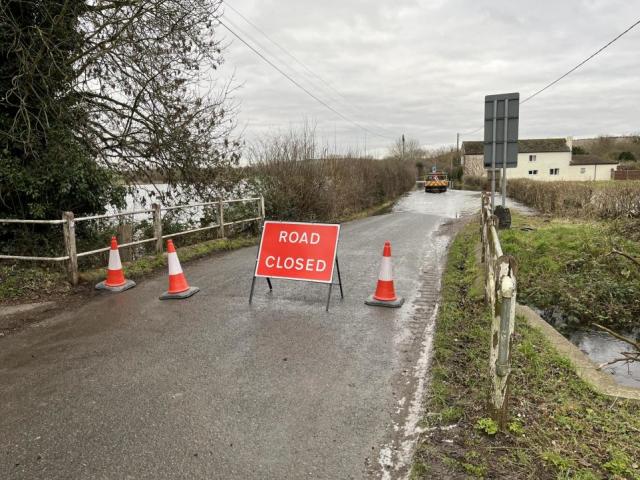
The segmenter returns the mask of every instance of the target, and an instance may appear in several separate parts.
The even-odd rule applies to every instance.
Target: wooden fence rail
[[[493,416],[498,424],[500,429],[504,430],[508,421],[509,379],[511,371],[511,346],[515,323],[516,291],[516,263],[514,258],[503,253],[497,232],[498,218],[491,213],[491,195],[485,192],[482,196],[481,221],[482,259],[485,268],[484,273],[485,300],[491,308],[492,315],[490,352],[491,402]]]
[[[67,262],[67,266],[69,282],[74,286],[78,284],[78,258],[108,251],[111,247],[106,247],[84,252],[77,252],[75,227],[78,222],[119,217],[140,214],[152,214],[154,237],[123,243],[119,247],[126,247],[154,242],[156,253],[163,253],[163,240],[192,233],[218,228],[218,236],[222,239],[225,235],[225,227],[248,222],[264,222],[265,216],[265,210],[264,197],[260,197],[224,200],[166,207],[154,204],[148,209],[134,210],[101,215],[89,216],[75,218],[73,212],[64,212],[61,220],[35,220],[13,219],[0,219],[0,224],[39,224],[62,225],[65,251],[65,256],[56,257],[0,255],[0,259],[13,260],[61,262]],[[217,210],[217,218],[218,222],[204,227],[190,229],[165,235],[162,232],[162,212],[166,211],[207,206],[215,206]],[[258,216],[229,222],[224,221],[224,204],[255,202],[257,206]]]

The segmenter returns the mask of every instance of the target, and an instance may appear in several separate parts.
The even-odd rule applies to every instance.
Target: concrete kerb
[[[617,384],[611,376],[598,369],[596,364],[589,359],[581,350],[564,337],[533,310],[529,307],[524,305],[516,305],[516,314],[524,318],[529,325],[541,332],[556,350],[563,356],[569,359],[572,364],[577,375],[586,382],[597,392],[609,396],[635,400],[640,400],[640,388],[636,388]]]

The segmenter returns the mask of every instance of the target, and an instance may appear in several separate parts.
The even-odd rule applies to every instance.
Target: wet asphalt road
[[[119,295],[100,295],[77,310],[63,313],[0,341],[0,479],[130,479],[200,478],[205,479],[394,478],[405,473],[419,418],[437,299],[439,279],[449,237],[437,231],[445,222],[478,209],[480,196],[466,191],[435,195],[416,191],[400,201],[392,213],[343,224],[339,252],[346,299],[334,295],[329,314],[324,311],[327,286],[276,280],[271,296],[263,280],[258,280],[253,306],[247,302],[257,248],[248,248],[182,265],[190,283],[202,291],[185,302],[161,302],[156,297],[166,289],[166,275],[159,275],[142,281],[136,288]],[[392,241],[397,291],[408,299],[402,309],[367,308],[362,302],[374,289],[384,240]]]

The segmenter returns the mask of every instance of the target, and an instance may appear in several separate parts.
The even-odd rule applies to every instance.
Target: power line
[[[291,82],[309,96],[341,118],[366,132],[367,132],[375,136],[389,140],[394,140],[393,138],[384,136],[372,131],[361,125],[357,122],[349,118],[315,95],[279,67],[270,60],[223,22],[222,20],[218,19],[218,22],[224,27],[233,35],[257,55]]]
[[[638,20],[628,28],[607,43],[585,59],[565,73],[542,88],[520,101],[520,105],[522,105],[559,82],[578,69],[603,51],[627,33],[640,24],[640,20]],[[463,133],[460,135],[471,135],[481,130],[484,126],[470,132]]]
[[[226,19],[226,22],[237,32],[241,34],[247,39],[262,49],[264,53],[271,55],[274,59],[278,60],[283,67],[288,67],[291,71],[291,75],[298,72],[294,71],[296,70],[291,69],[289,65],[270,50],[258,41],[245,31],[244,31],[239,27],[234,22],[229,19]],[[375,124],[376,130],[382,131],[386,130]],[[312,85],[317,88],[317,84],[312,82]],[[394,135],[394,132],[388,131],[393,135]],[[321,90],[319,94],[324,92]],[[372,132],[376,135],[378,133]],[[380,136],[384,137],[383,135]]]
[[[602,47],[588,57],[584,60],[561,76],[556,79],[531,95],[530,95],[520,102],[521,105],[525,103],[557,83],[582,66],[600,53],[624,35],[630,31],[635,27],[640,24],[640,19]]]
[[[225,7],[229,8],[270,42],[299,65],[314,78],[318,80],[341,98],[344,105],[350,107],[355,111],[359,113],[364,113],[360,108],[349,101],[343,94],[327,81],[304,63],[283,46],[270,37],[266,32],[231,5],[229,3],[225,3]],[[395,133],[379,125],[375,125],[379,130],[387,132],[393,135]],[[260,45],[263,49],[268,51],[266,48],[254,39],[252,39],[254,43]],[[316,82],[312,82],[317,89],[319,85]]]

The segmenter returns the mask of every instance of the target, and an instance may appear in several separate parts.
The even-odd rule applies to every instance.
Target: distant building
[[[613,160],[608,160],[589,154],[572,155],[572,137],[567,138],[529,139],[519,140],[518,167],[508,169],[508,178],[524,178],[547,181],[560,180],[570,180],[575,181],[586,180],[610,180],[612,176],[612,170],[616,170],[618,162]],[[464,141],[462,145],[462,160],[465,175],[490,177],[490,169],[484,169],[483,141]],[[495,177],[500,179],[500,170]]]

